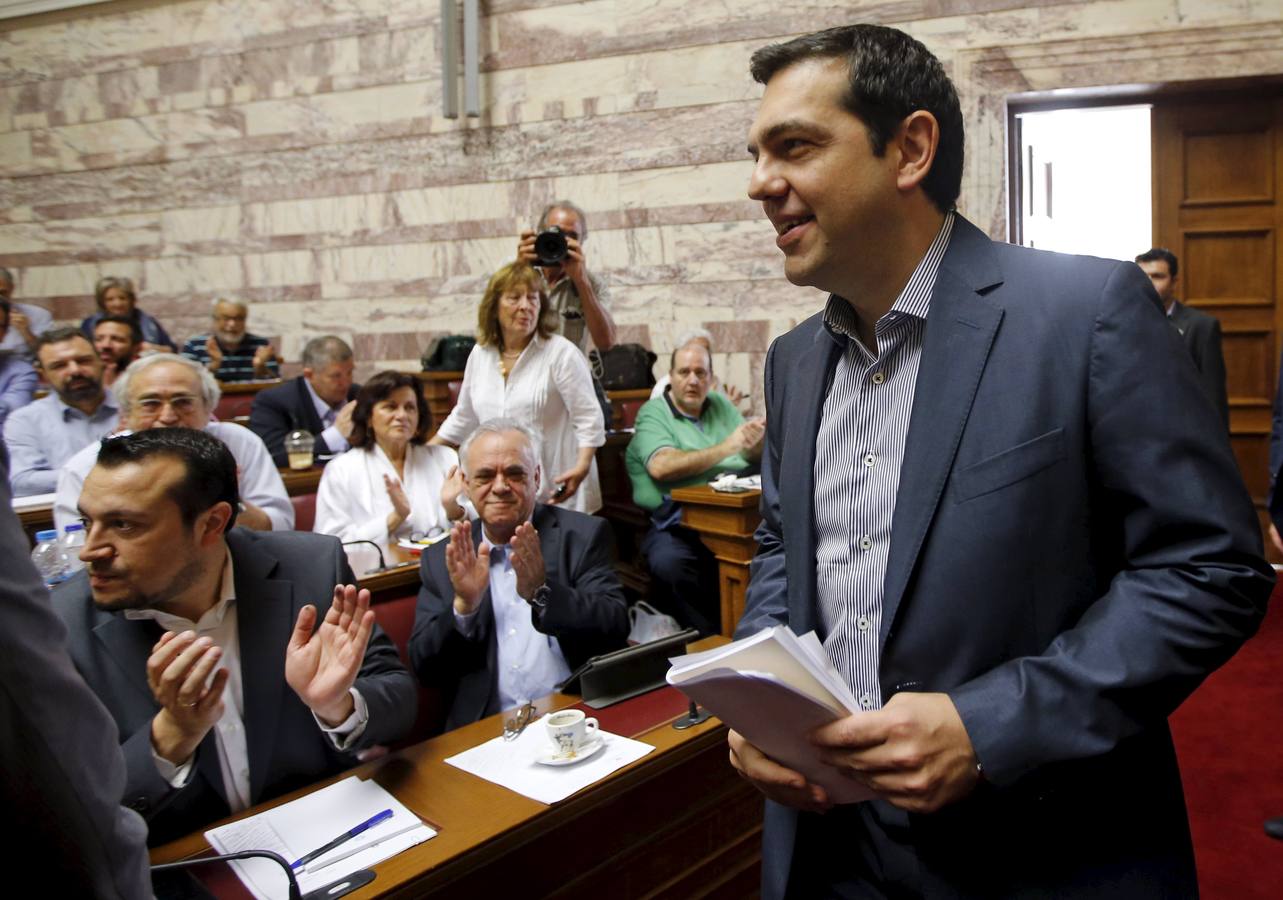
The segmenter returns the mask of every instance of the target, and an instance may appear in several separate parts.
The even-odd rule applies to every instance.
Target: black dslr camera
[[[539,266],[552,266],[560,263],[568,256],[568,247],[567,238],[560,227],[552,226],[535,237],[534,249]]]

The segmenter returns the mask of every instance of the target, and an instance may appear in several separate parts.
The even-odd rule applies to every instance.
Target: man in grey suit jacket
[[[150,822],[152,844],[173,839],[223,816],[310,783],[356,763],[356,751],[400,738],[412,725],[416,688],[387,637],[375,625],[367,591],[357,591],[338,540],[308,533],[232,531],[237,505],[235,460],[222,442],[198,430],[152,429],[105,441],[79,499],[88,534],[81,556],[88,569],[54,590],[54,606],[68,626],[74,663],[115,718],[129,771],[124,800]]]
[[[28,557],[28,542],[11,508],[7,475],[0,466],[0,571],[6,573],[0,584],[0,804],[12,818],[6,829],[5,854],[38,879],[45,896],[132,900],[150,896],[145,822],[134,812],[120,805],[126,781],[125,765],[118,746],[116,725],[77,673],[66,650],[66,628],[49,607],[47,592]]]
[[[1179,275],[1178,260],[1174,253],[1164,248],[1151,248],[1134,259],[1151,280],[1171,324],[1176,328],[1198,371],[1203,389],[1216,406],[1227,429],[1229,425],[1229,412],[1220,322],[1215,316],[1185,305],[1176,299],[1175,291]]]
[[[536,504],[541,475],[531,435],[514,420],[498,419],[482,424],[461,446],[460,457],[468,493],[480,520],[456,523],[448,542],[440,542],[422,554],[421,585],[409,651],[412,666],[424,684],[441,688],[448,698],[448,730],[547,694],[589,657],[624,647],[628,628],[625,598],[613,568],[608,525],[601,519],[557,507]]]
[[[918,42],[894,29],[855,25],[764,48],[753,56],[753,76],[767,86],[749,137],[755,165],[749,188],[775,226],[789,281],[832,291],[826,309],[773,343],[766,362],[767,437],[763,460],[763,520],[740,634],[784,622],[800,634],[815,629],[864,709],[810,735],[828,763],[877,792],[879,800],[833,808],[822,790],[731,733],[732,763],[768,797],[763,853],[763,896],[1094,897],[1195,896],[1198,884],[1167,715],[1259,625],[1272,584],[1250,502],[1214,409],[1135,265],[1042,253],[994,243],[954,212],[962,165],[962,118],[955,92],[938,61]]]

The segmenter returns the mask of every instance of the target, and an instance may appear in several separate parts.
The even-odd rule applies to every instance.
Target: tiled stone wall
[[[859,19],[897,25],[920,37],[943,59],[960,87],[970,134],[961,209],[997,237],[1004,235],[1004,100],[1013,93],[1058,87],[1186,80],[1283,72],[1283,0],[801,0],[784,6],[763,0],[727,4],[677,0],[492,0],[482,3],[484,117],[454,121],[441,118],[437,0],[126,0],[81,11],[0,23],[0,263],[18,272],[18,296],[48,305],[60,319],[76,319],[92,307],[91,284],[100,274],[127,274],[139,284],[143,308],[163,318],[177,338],[205,328],[209,300],[227,294],[253,301],[252,329],[279,337],[286,357],[295,360],[306,336],[331,331],[351,337],[367,374],[376,365],[412,366],[431,335],[468,330],[487,275],[514,254],[516,233],[553,197],[575,198],[590,214],[589,262],[610,283],[623,339],[650,343],[664,361],[676,333],[697,323],[711,327],[719,342],[718,368],[726,380],[758,392],[766,342],[820,306],[818,294],[785,283],[771,230],[745,192],[749,169],[743,143],[760,90],[745,74],[750,51],[774,39]]]

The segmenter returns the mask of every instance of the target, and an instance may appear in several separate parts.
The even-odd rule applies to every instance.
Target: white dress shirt
[[[233,564],[231,554],[227,553],[219,590],[219,601],[196,622],[155,610],[126,610],[125,617],[134,620],[155,620],[164,630],[175,632],[194,631],[200,637],[207,637],[223,651],[219,667],[228,670],[229,676],[223,692],[224,713],[213,728],[224,789],[232,812],[238,812],[251,806],[249,757],[244,722],[244,699]],[[328,734],[337,749],[343,750],[360,737],[368,721],[368,707],[354,686],[350,691],[356,704],[353,713],[337,727],[330,729],[317,720],[319,727]],[[194,767],[194,755],[177,766],[152,752],[160,775],[176,789],[188,784]],[[282,678],[285,652],[282,647]]]
[[[536,335],[523,351],[505,381],[501,372],[499,351],[494,347],[477,345],[469,355],[457,404],[438,432],[438,436],[459,446],[481,422],[498,417],[514,418],[535,433],[542,471],[541,501],[548,499],[555,477],[576,465],[580,447],[601,447],[606,439],[601,407],[596,398],[587,361],[576,345],[556,334],[545,339]],[[586,513],[596,512],[602,504],[595,458],[586,477],[564,507]]]
[[[531,605],[517,593],[516,576],[510,560],[508,544],[496,545],[486,542],[491,547],[489,584],[497,645],[497,679],[501,709],[510,709],[553,692],[555,686],[570,676],[570,670],[557,639],[534,629]],[[467,637],[474,636],[479,610],[465,617],[455,611],[456,628]]]
[[[273,530],[294,530],[294,511],[279,473],[261,438],[247,428],[233,423],[210,422],[203,431],[223,441],[237,462],[240,499],[262,509],[271,521]],[[85,479],[97,461],[100,443],[94,442],[73,456],[59,472],[54,509],[55,526],[61,531],[68,525],[79,521],[78,501]]]

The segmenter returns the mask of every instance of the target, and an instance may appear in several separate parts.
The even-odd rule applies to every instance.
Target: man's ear
[[[198,540],[200,547],[208,546],[225,536],[232,511],[231,505],[225,501],[220,501],[213,506],[203,514],[203,519],[197,522]]]
[[[908,191],[920,185],[930,171],[939,145],[940,131],[939,125],[933,114],[924,110],[916,110],[903,120],[892,139],[892,143],[897,151],[897,187],[902,191]]]

